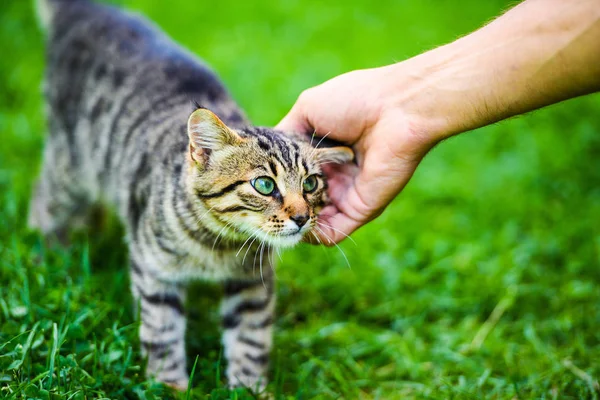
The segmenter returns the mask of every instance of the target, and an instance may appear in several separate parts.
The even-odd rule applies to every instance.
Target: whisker
[[[259,259],[260,259],[259,267],[261,278],[262,283],[266,290],[266,285],[264,279],[263,272],[263,268],[262,264],[264,248],[266,241],[263,241],[260,251],[260,255]]]
[[[250,243],[245,253],[242,261],[242,265],[246,264],[245,263],[246,255],[247,257],[248,253],[252,247],[253,243],[258,239],[258,236],[255,234],[251,234],[255,237],[254,238]]]
[[[327,243],[333,243],[333,242],[329,236],[324,233],[322,229],[321,230],[318,226],[314,226],[314,230],[315,229],[322,233],[325,238],[327,239]],[[321,241],[320,242],[321,244]]]
[[[347,257],[339,245],[332,240],[331,239],[325,232],[318,227],[315,227],[315,229],[316,229],[324,235],[329,241],[335,245],[340,252],[344,258],[347,264],[349,269],[351,269],[351,266]]]
[[[320,225],[328,228],[340,233],[350,240],[355,246],[359,246],[357,244],[352,237],[348,235],[342,231],[335,228],[329,225],[322,222],[319,222],[317,219],[316,223]]]
[[[254,233],[252,233],[253,239],[248,246],[248,247],[245,253],[242,261],[242,265],[245,265],[245,259],[252,247],[255,241],[258,239],[260,240],[259,236],[260,232],[260,230],[256,228]],[[254,264],[253,266],[253,273],[254,271]]]
[[[325,247],[324,246],[320,246],[324,253],[329,263],[330,259],[329,254]],[[318,235],[315,234],[314,231],[311,231],[312,234],[315,238],[319,244],[322,244],[321,240],[319,239]]]
[[[208,215],[208,213],[216,207],[216,205],[211,207],[208,210],[202,214],[197,220],[197,222],[201,222],[203,218],[207,215]],[[196,216],[195,214],[194,216]]]
[[[242,245],[238,251],[235,256],[238,257],[238,256],[243,249],[247,242],[254,237],[254,236],[253,232],[246,240]]]
[[[261,247],[264,242],[263,240],[259,238],[260,242],[253,258],[253,275],[254,275],[256,263],[256,258],[259,252]]]
[[[260,252],[259,263],[259,269],[263,285],[265,285],[262,272],[262,249],[266,240],[259,238],[260,242],[254,256],[253,261],[253,273],[254,275],[256,264],[256,259]],[[257,228],[257,232],[260,233],[260,232]],[[270,232],[270,230],[266,233]]]
[[[327,159],[326,159],[322,161],[318,161],[319,166],[322,166],[330,164],[339,164],[338,162],[332,161],[327,161]]]
[[[329,132],[322,137],[317,144],[313,149],[311,153],[310,158],[314,158],[314,156],[316,153],[318,149],[318,147],[321,143],[331,132],[330,130]]]
[[[242,251],[246,245],[254,236],[253,232],[252,234],[251,232],[249,237],[248,235],[248,239],[245,240],[247,241],[244,241],[237,252],[238,253],[235,253],[236,258]],[[243,265],[243,262],[242,263]]]
[[[267,248],[267,259],[270,263],[271,269],[274,273],[273,268],[273,261],[274,263],[273,256],[273,247],[270,245],[268,245]]]
[[[319,145],[323,142],[322,141],[332,132],[330,131],[326,133],[319,141],[315,147],[315,149],[318,149]]]
[[[263,240],[262,245],[260,249],[260,258],[259,256],[260,262],[259,266],[260,268],[260,272],[261,278],[263,285],[265,288],[266,290],[266,285],[264,280],[263,271],[263,254],[266,243],[267,245],[267,240]],[[272,231],[273,228],[272,228],[268,230],[266,234],[268,238],[268,234]]]
[[[274,264],[275,266],[275,252],[277,248],[278,247],[273,246],[269,246],[269,250],[271,251],[271,262],[270,260],[271,266],[270,264],[272,272],[275,278],[277,278],[275,269]]]
[[[219,232],[219,233],[215,239],[216,240],[213,243],[212,250],[213,252],[217,243],[217,241],[225,229],[232,224],[232,222],[228,222]]]
[[[315,238],[319,244],[322,244],[321,240],[318,237],[314,232],[314,231],[311,230],[310,232]]]

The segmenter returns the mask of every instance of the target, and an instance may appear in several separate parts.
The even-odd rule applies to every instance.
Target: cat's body
[[[214,74],[205,66],[141,18],[83,0],[40,0],[37,5],[47,32],[47,72],[44,86],[49,129],[42,170],[31,204],[29,224],[48,234],[64,231],[96,202],[111,205],[125,224],[130,254],[132,291],[141,308],[140,336],[144,354],[148,354],[148,374],[174,386],[185,387],[187,380],[185,345],[185,284],[194,278],[223,281],[225,297],[222,302],[225,354],[228,361],[227,375],[230,385],[264,386],[270,347],[274,305],[271,247],[292,245],[309,231],[325,198],[325,185],[320,176],[320,161],[345,162],[351,158],[350,150],[314,150],[307,144],[266,128],[253,128]],[[213,111],[198,109],[190,117],[192,99]]]

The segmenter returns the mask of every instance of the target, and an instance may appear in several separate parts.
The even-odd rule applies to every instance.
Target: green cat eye
[[[303,188],[305,192],[309,193],[313,191],[314,191],[317,186],[317,179],[315,175],[311,175],[305,179],[303,183]]]
[[[251,181],[252,186],[261,194],[268,195],[272,194],[275,189],[275,183],[273,179],[269,177],[259,177]]]

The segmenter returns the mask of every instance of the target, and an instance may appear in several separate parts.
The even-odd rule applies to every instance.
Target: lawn
[[[350,266],[339,251],[306,245],[285,253],[278,270],[278,307],[270,390],[276,398],[453,399],[489,398],[496,399],[570,399],[600,397],[598,382],[600,375],[600,97],[596,95],[571,101],[460,136],[438,146],[423,162],[410,184],[381,217],[341,244]],[[43,40],[35,21],[30,0],[7,0],[0,8],[0,398],[80,399],[91,398],[135,399],[188,398],[144,378],[135,318],[132,314],[122,228],[113,218],[94,231],[74,232],[70,247],[46,246],[39,234],[26,230],[25,219],[31,186],[38,170],[44,135],[40,86],[44,60]],[[286,113],[301,90],[346,71],[392,63],[449,41],[482,25],[508,5],[500,0],[305,1],[215,2],[122,0],[123,5],[147,15],[173,37],[212,65],[256,124],[273,126]],[[191,325],[188,332],[189,366],[197,360],[190,398],[234,399],[250,397],[246,392],[225,390],[217,311],[220,288],[199,283],[190,302]]]

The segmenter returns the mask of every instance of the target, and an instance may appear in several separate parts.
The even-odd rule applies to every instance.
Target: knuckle
[[[302,91],[298,97],[297,103],[305,103],[309,102],[310,99],[314,90],[314,88],[310,88]]]
[[[302,91],[304,92],[301,92],[296,101],[296,105],[299,105],[305,103],[307,99],[307,96],[306,91]]]

